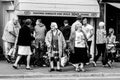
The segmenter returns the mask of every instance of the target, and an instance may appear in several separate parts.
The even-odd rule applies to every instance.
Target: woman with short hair
[[[106,64],[106,56],[107,56],[105,52],[106,50],[106,36],[105,23],[103,22],[99,22],[99,27],[96,32],[96,43],[98,54],[96,54],[94,58],[95,64],[101,55],[102,55],[102,65],[105,66]]]
[[[114,59],[115,59],[116,53],[115,42],[116,44],[116,36],[114,34],[114,29],[113,28],[109,28],[109,35],[107,37],[107,43],[106,47],[107,45],[106,49],[107,47],[107,52],[108,56],[107,57],[109,66],[111,67],[111,65]]]
[[[17,46],[18,44],[18,55],[14,64],[13,63],[13,68],[18,69],[18,67],[17,66],[19,61],[23,55],[27,55],[27,64],[26,68],[27,70],[31,70],[30,63],[30,59],[32,54],[30,46],[31,46],[31,41],[34,39],[31,35],[30,27],[32,22],[30,19],[26,19],[25,24],[20,30],[19,32],[18,41]]]
[[[57,23],[56,22],[52,22],[50,28],[51,28],[47,33],[45,39],[46,44],[48,49],[48,54],[50,62],[50,72],[55,70],[54,67],[54,62],[58,63],[57,64],[57,68],[56,71],[61,71],[60,64],[60,60],[62,56],[62,53],[66,46],[65,40],[61,31],[59,30],[58,29]]]

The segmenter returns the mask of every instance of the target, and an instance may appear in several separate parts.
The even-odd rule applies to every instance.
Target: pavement
[[[47,79],[52,80],[76,80],[83,79],[83,80],[85,79],[94,80],[93,78],[97,78],[96,80],[104,80],[101,78],[108,78],[105,80],[116,80],[114,79],[115,77],[116,79],[117,80],[120,80],[120,62],[115,62],[112,64],[112,68],[107,67],[103,67],[101,63],[102,62],[98,62],[97,65],[97,67],[93,67],[93,65],[92,64],[85,66],[86,72],[76,72],[74,71],[74,67],[70,65],[65,67],[62,67],[62,72],[51,72],[47,71],[49,70],[49,67],[33,67],[32,66],[33,70],[27,70],[25,69],[25,65],[21,65],[18,70],[12,68],[12,64],[8,63],[5,61],[0,61],[0,80],[8,79],[9,80],[16,80],[14,79],[18,80],[16,79],[21,80],[21,79],[32,80],[49,80]]]

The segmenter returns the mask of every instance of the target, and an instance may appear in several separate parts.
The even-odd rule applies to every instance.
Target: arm
[[[112,43],[116,43],[116,36],[114,36],[112,41],[114,42]]]
[[[75,32],[72,32],[69,39],[70,43],[69,46],[72,52],[73,54],[74,52],[74,42],[75,36]]]
[[[45,25],[45,36],[47,33],[47,29]]]
[[[47,47],[51,47],[50,40],[50,33],[48,31],[45,38],[45,42],[47,46]]]
[[[63,35],[61,31],[61,35],[63,47],[64,50],[66,48],[66,44],[64,36]]]
[[[90,32],[90,36],[89,34],[88,39],[92,37],[94,34],[94,29],[91,29]]]
[[[16,37],[14,29],[14,25],[11,24],[13,23],[8,22],[6,26],[8,32],[15,37]]]

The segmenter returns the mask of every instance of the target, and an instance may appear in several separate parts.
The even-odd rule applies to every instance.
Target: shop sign
[[[75,17],[79,15],[81,15],[85,17],[97,17],[97,14],[95,13],[88,13],[74,12],[44,12],[38,11],[34,11],[30,14],[36,15],[49,16],[70,16]]]
[[[58,16],[71,17],[75,17],[79,15],[82,15],[84,17],[98,17],[98,13],[89,13],[85,12],[87,13],[83,12],[57,12],[53,11],[55,12],[49,11],[22,11],[24,12],[19,11],[18,15],[29,15],[42,16]]]

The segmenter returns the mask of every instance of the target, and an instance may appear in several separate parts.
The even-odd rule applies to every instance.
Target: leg
[[[102,48],[101,44],[97,44],[97,46],[98,54],[95,56],[94,61],[97,62],[97,61],[101,55],[101,46]]]
[[[108,54],[106,50],[106,44],[101,44],[101,48],[102,56],[102,64],[105,66],[107,64],[108,60]]]
[[[113,63],[115,61],[117,53],[117,50],[114,54],[113,52]]]
[[[92,41],[88,41],[87,43],[89,48],[89,52],[90,54],[90,50]]]
[[[81,63],[80,68],[81,71],[85,72],[84,65],[84,63]]]
[[[54,69],[54,62],[52,61],[50,61],[50,65],[51,69]]]
[[[10,60],[10,59],[8,54],[10,49],[10,43],[6,42],[4,42],[5,50],[5,54],[4,54],[6,59],[9,64]]]
[[[57,63],[57,69],[60,69],[60,62],[58,58]]]
[[[57,71],[61,71],[60,65],[60,61],[57,61]]]
[[[60,67],[60,58],[59,58],[55,61],[57,61],[57,67],[56,71],[60,71],[58,72],[62,71]]]
[[[91,57],[92,59],[91,50],[91,45],[92,41],[89,41],[87,42],[88,46],[88,50],[90,57],[89,62],[85,64],[89,64],[94,62],[95,61],[90,61]]]
[[[17,68],[18,63],[22,56],[18,55],[20,56],[17,56],[15,63],[13,65],[14,68]]]
[[[53,71],[54,71],[54,58],[52,57],[50,57],[50,72]]]
[[[27,58],[27,64],[26,68],[30,68],[30,63],[31,55],[28,55]]]
[[[79,64],[75,64],[75,71],[79,72],[80,71],[79,68]]]

